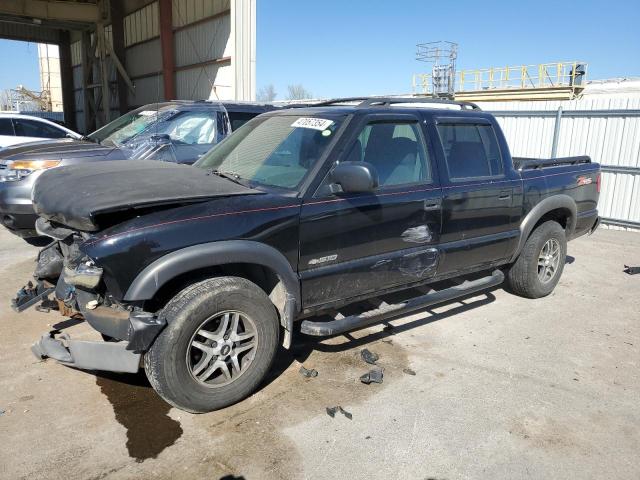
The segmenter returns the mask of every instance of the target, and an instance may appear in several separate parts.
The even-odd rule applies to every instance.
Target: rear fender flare
[[[568,239],[570,239],[575,227],[577,219],[577,207],[574,199],[567,195],[562,194],[549,197],[543,200],[533,207],[524,218],[520,226],[520,232],[519,243],[511,261],[515,261],[522,250],[526,242],[537,222],[546,214],[557,209],[565,209],[570,212],[565,231]]]

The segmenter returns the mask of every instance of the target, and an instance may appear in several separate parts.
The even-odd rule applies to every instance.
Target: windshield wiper
[[[241,177],[237,173],[233,172],[226,172],[215,169],[211,169],[207,170],[207,175],[214,175],[225,178],[238,184],[244,186],[244,184],[240,181]]]

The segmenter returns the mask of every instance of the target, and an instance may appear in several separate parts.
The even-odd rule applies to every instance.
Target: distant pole
[[[559,107],[557,111],[555,122],[553,138],[551,154],[551,158],[557,158],[557,149],[559,137],[561,121],[562,117],[562,107]]]

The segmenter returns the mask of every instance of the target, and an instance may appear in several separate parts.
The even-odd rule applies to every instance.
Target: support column
[[[60,60],[60,69],[62,92],[63,106],[65,122],[68,128],[77,131],[75,106],[74,89],[73,72],[71,59],[70,38],[69,31],[64,30],[60,32],[59,54]]]
[[[82,31],[82,77],[83,99],[84,133],[87,134],[96,130],[94,92],[91,86],[93,82],[93,58],[95,51],[92,45],[89,31]]]
[[[562,107],[559,107],[556,115],[554,129],[553,138],[552,143],[551,158],[557,158],[557,149],[559,140],[560,130],[562,118],[562,114],[563,110]]]
[[[233,45],[231,64],[233,72],[233,99],[251,101],[255,100],[256,90],[255,82],[256,68],[256,0],[231,0],[231,37]]]
[[[162,65],[164,92],[164,99],[169,100],[176,99],[175,80],[174,38],[172,20],[172,0],[159,0],[159,12],[160,36],[162,55]]]
[[[126,68],[126,55],[124,41],[124,17],[122,4],[122,0],[110,0],[110,11],[112,30],[112,37],[113,51]],[[128,110],[128,90],[126,82],[121,74],[117,74],[117,84],[118,106],[120,115],[124,115]]]
[[[104,28],[104,23],[100,22],[96,24],[97,47],[100,60],[100,75],[101,81],[100,85],[102,110],[103,126],[110,122],[110,87],[108,71],[106,60],[107,54],[106,38]]]

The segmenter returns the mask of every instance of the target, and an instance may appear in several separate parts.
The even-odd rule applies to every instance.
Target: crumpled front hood
[[[81,231],[97,231],[108,225],[100,225],[99,216],[134,209],[141,209],[163,205],[167,206],[207,200],[217,197],[259,194],[263,192],[240,185],[192,166],[145,160],[129,160],[86,163],[47,170],[38,178],[34,186],[32,195],[35,212],[49,220]]]
[[[60,160],[76,158],[83,158],[101,156],[105,156],[112,152],[114,148],[92,142],[72,139],[59,139],[57,140],[47,140],[34,142],[30,142],[13,146],[0,150],[0,162],[23,160]]]

